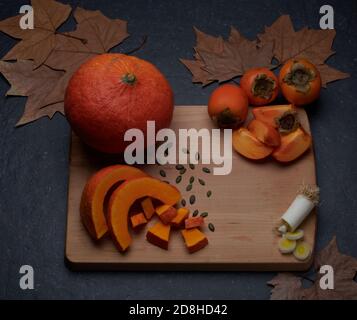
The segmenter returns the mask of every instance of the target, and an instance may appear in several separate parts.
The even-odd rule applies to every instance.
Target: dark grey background
[[[3,77],[0,81],[0,202],[0,298],[36,299],[41,298],[91,299],[98,298],[130,299],[185,298],[213,299],[217,298],[240,299],[269,299],[269,288],[265,283],[275,275],[271,273],[252,273],[154,272],[78,273],[69,271],[64,264],[64,248],[68,175],[69,127],[64,117],[57,115],[52,121],[44,119],[17,129],[13,128],[22,113],[25,98],[3,97],[9,86]],[[313,134],[316,154],[318,181],[321,188],[322,201],[319,210],[317,247],[322,249],[336,233],[341,250],[357,257],[357,107],[356,102],[357,44],[356,40],[357,20],[357,1],[319,1],[313,0],[247,1],[137,1],[133,0],[105,1],[63,1],[89,9],[98,9],[111,18],[127,19],[129,32],[132,36],[116,52],[137,46],[142,35],[147,34],[149,38],[147,44],[137,55],[156,64],[169,80],[175,93],[176,104],[205,104],[215,84],[204,89],[191,83],[191,75],[177,58],[191,58],[194,42],[193,25],[210,34],[227,36],[231,25],[237,27],[246,37],[253,38],[266,25],[270,25],[280,14],[289,13],[297,29],[303,26],[318,27],[320,5],[331,4],[335,10],[335,26],[337,33],[334,48],[338,53],[329,60],[330,65],[353,74],[350,79],[331,84],[327,90],[323,90],[320,101],[308,108]],[[22,291],[19,287],[19,267],[24,264],[31,264],[35,270],[35,290]],[[24,1],[0,1],[0,19],[15,15]],[[15,41],[0,33],[0,57],[14,45]],[[72,19],[64,28],[71,28],[75,25]]]

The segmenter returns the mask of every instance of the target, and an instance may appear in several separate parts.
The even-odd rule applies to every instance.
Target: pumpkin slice
[[[113,240],[119,251],[123,252],[127,250],[131,243],[132,239],[128,229],[128,212],[133,203],[138,199],[145,197],[152,197],[170,206],[175,205],[181,198],[180,192],[173,186],[154,178],[148,177],[144,177],[140,178],[134,179],[125,182],[116,189],[111,196],[109,201],[108,220],[108,226],[113,238]]]
[[[200,216],[198,217],[192,217],[185,220],[185,228],[187,229],[191,229],[199,227],[203,225],[204,223],[204,218]]]
[[[129,179],[148,176],[146,173],[134,167],[125,165],[114,165],[102,169],[93,175],[88,181],[83,191],[80,206],[80,213],[82,221],[91,236],[96,240],[100,239],[107,233],[108,228],[104,211],[104,200],[109,190],[118,183]]]
[[[177,214],[176,217],[171,220],[170,224],[175,228],[179,228],[183,227],[184,223],[184,221],[188,218],[189,214],[189,209],[182,207],[184,208],[180,208],[177,210]]]
[[[155,209],[153,205],[152,201],[150,197],[148,197],[141,201],[141,205],[145,215],[146,219],[149,220],[151,219],[155,212]]]
[[[135,231],[139,231],[143,226],[147,224],[147,220],[144,214],[142,213],[138,213],[133,215],[130,217],[132,227]]]
[[[208,244],[208,240],[204,233],[199,230],[198,228],[193,228],[195,229],[185,229],[181,231],[181,233],[184,239],[187,248],[189,252],[189,253],[193,253],[203,248]]]
[[[163,249],[168,250],[169,239],[170,235],[170,229],[171,229],[170,225],[165,224],[160,221],[158,221],[155,225],[148,230],[146,237],[149,242]]]
[[[162,205],[156,208],[156,212],[160,219],[164,224],[169,224],[177,215],[177,210],[171,206],[167,205]]]

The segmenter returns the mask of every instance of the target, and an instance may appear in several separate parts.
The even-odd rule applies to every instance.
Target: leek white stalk
[[[317,204],[318,204],[319,200],[319,188],[307,185],[303,185],[299,191],[296,197],[287,210],[281,218],[283,225],[279,227],[280,230],[284,229],[283,226],[287,226],[287,229],[292,232],[296,230],[306,218]]]

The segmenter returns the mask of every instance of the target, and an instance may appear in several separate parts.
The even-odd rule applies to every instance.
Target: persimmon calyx
[[[277,85],[276,82],[265,74],[260,74],[255,77],[255,78],[251,89],[254,96],[256,96],[265,99],[270,99]]]
[[[226,108],[216,116],[216,120],[219,127],[223,128],[232,127],[236,127],[240,126],[243,122],[241,118],[233,114],[230,108]]]
[[[308,68],[301,63],[294,61],[294,62],[291,68],[290,72],[287,73],[283,80],[287,84],[295,87],[296,91],[300,92],[305,94],[309,92],[311,88],[310,83],[311,82],[316,78],[316,74],[314,70]]]
[[[297,117],[297,112],[287,111],[281,116],[277,118],[276,119],[276,123],[280,133],[284,134],[292,132],[299,128],[300,124]]]

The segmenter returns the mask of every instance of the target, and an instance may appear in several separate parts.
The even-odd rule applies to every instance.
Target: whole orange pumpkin
[[[152,64],[144,60],[131,56],[120,54],[103,54],[95,57],[84,63],[73,75],[68,85],[65,96],[65,114],[75,133],[88,145],[100,151],[108,153],[122,153],[130,142],[124,142],[125,131],[132,128],[139,128],[146,135],[147,121],[155,121],[156,131],[169,126],[172,119],[173,109],[173,92],[168,82],[160,71]]]

